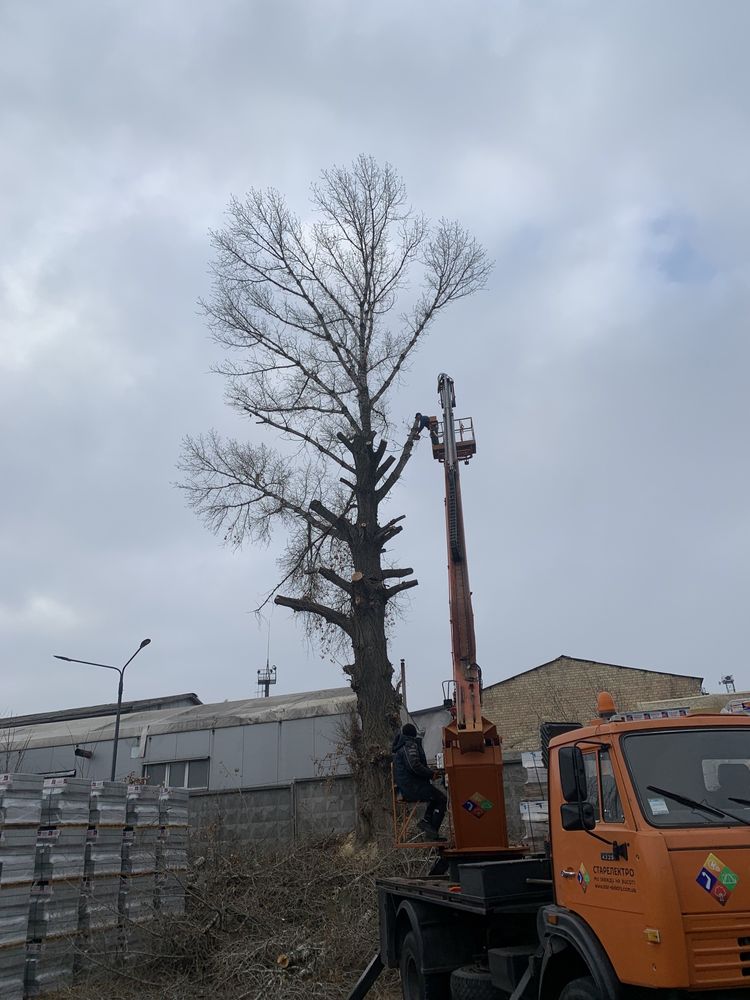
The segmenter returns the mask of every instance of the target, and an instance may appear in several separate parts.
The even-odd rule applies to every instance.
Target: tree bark
[[[357,697],[358,723],[357,731],[352,732],[350,765],[355,778],[358,794],[357,839],[362,842],[380,837],[388,831],[391,775],[391,745],[394,734],[400,723],[398,699],[392,683],[393,669],[388,657],[385,635],[385,604],[377,600],[352,620],[354,662],[348,668],[352,688]]]

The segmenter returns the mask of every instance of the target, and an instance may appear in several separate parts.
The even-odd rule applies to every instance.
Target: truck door
[[[623,781],[614,757],[605,745],[582,745],[588,801],[593,807],[596,823],[592,831],[581,830],[567,831],[561,827],[559,782],[550,782],[550,826],[552,842],[553,866],[557,902],[581,916],[592,929],[603,945],[621,979],[632,982],[629,972],[636,953],[644,952],[642,897],[639,893],[639,862],[635,846],[635,823],[627,798],[623,793]]]

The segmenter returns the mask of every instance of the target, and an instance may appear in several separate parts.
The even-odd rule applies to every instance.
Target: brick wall
[[[599,691],[606,690],[613,695],[617,708],[624,711],[637,709],[640,702],[693,697],[701,693],[702,679],[698,678],[618,666],[562,656],[548,663],[484,689],[483,714],[496,724],[506,750],[530,750],[539,747],[539,726],[542,721],[569,721],[586,722],[596,715],[596,698]]]

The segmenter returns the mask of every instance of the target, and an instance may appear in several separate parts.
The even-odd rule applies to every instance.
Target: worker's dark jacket
[[[405,798],[413,798],[419,800],[425,788],[430,783],[433,772],[427,765],[423,748],[421,742],[418,738],[405,736],[400,732],[394,740],[392,748],[395,782],[399,790]]]

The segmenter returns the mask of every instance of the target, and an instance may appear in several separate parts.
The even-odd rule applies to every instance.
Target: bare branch
[[[350,635],[351,635],[351,625],[349,620],[345,615],[326,606],[304,598],[295,598],[277,595],[274,600],[274,604],[290,608],[295,612],[302,612],[318,616]]]
[[[421,423],[418,414],[413,423],[395,466],[393,470],[378,489],[377,494],[379,499],[385,498],[401,476],[411,456],[414,445],[419,436],[421,429]]]
[[[393,587],[387,588],[385,591],[386,599],[390,599],[402,592],[415,587],[418,586],[418,580],[412,579],[401,583]]]
[[[352,587],[351,583],[340,576],[328,567],[320,566],[317,571],[323,578],[343,590],[348,594],[351,595],[352,591]]]

